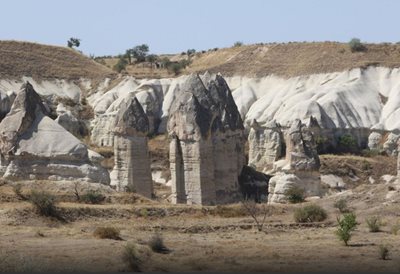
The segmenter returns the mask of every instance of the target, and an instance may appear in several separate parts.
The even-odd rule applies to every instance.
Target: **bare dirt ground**
[[[45,190],[55,194],[58,199],[57,210],[65,221],[38,215],[29,202],[20,200],[13,190],[14,183],[7,182],[0,187],[0,271],[131,271],[123,255],[125,245],[135,242],[141,262],[140,267],[142,271],[352,271],[400,271],[400,231],[395,233],[400,224],[400,187],[395,183],[362,184],[354,188],[314,201],[328,211],[328,219],[320,223],[299,224],[294,222],[293,213],[296,208],[313,202],[291,205],[276,205],[268,207],[269,213],[262,231],[258,231],[253,220],[239,204],[226,206],[208,207],[181,205],[171,205],[162,201],[151,201],[129,193],[117,193],[106,187],[100,187],[100,191],[107,197],[100,205],[78,203],[73,192],[73,183],[37,182],[22,182],[22,193],[27,196],[32,188]],[[343,196],[348,201],[348,205],[357,215],[358,226],[348,246],[344,246],[335,235],[337,211],[333,206],[334,202]],[[93,234],[95,228],[109,226],[119,229],[122,240],[98,239]],[[159,232],[170,251],[167,255],[154,252],[147,245],[154,232]],[[365,219],[371,216],[379,216],[383,223],[381,232],[373,233],[369,232]],[[390,246],[389,260],[379,259],[379,247],[382,243]],[[97,187],[89,184],[81,184],[79,190]]]

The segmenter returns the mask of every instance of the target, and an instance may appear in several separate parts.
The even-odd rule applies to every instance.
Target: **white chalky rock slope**
[[[295,119],[301,119],[305,124],[311,115],[315,117],[322,128],[367,128],[400,132],[400,69],[392,69],[380,67],[370,67],[366,69],[353,69],[348,71],[287,78],[278,77],[273,75],[261,78],[251,78],[239,76],[229,77],[224,77],[229,86],[246,128],[249,129],[254,118],[261,126],[274,121],[288,128]],[[145,80],[136,80],[131,77],[127,77],[116,87],[106,92],[95,100],[88,100],[95,107],[96,115],[94,125],[93,136],[95,143],[101,145],[100,139],[104,139],[108,145],[112,145],[112,137],[107,133],[114,124],[107,119],[115,120],[115,112],[123,98],[136,95],[149,117],[160,120],[159,133],[165,132],[166,121],[172,104],[180,92],[181,86],[188,76],[183,76],[173,79]]]

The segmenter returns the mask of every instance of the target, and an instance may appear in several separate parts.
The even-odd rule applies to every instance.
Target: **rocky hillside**
[[[103,79],[107,77],[111,77],[117,75],[113,71],[102,65],[94,61],[75,50],[65,47],[45,45],[27,42],[11,41],[0,41],[0,79],[20,79],[23,75],[37,79],[52,79],[54,78],[68,80],[74,80],[82,78],[94,80],[95,79]]]

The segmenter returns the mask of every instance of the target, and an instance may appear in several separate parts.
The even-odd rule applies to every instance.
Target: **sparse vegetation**
[[[121,240],[120,233],[119,229],[118,229],[114,227],[99,227],[97,228],[96,228],[93,234],[96,237],[102,239],[106,239]]]
[[[78,38],[74,38],[72,37],[67,41],[67,45],[69,48],[78,47],[80,46],[80,41],[82,40]]]
[[[114,65],[113,69],[119,73],[120,73],[124,70],[125,70],[128,63],[128,62],[125,56],[121,55],[118,60],[117,64]]]
[[[44,191],[40,191],[32,190],[29,197],[29,200],[35,208],[36,210],[40,215],[52,217],[58,217],[58,215],[55,204],[56,200],[55,196],[51,194]]]
[[[242,200],[242,206],[245,211],[249,214],[256,223],[257,228],[259,232],[261,232],[263,228],[266,218],[269,212],[269,209],[265,203],[262,203],[260,208],[258,207],[256,202],[254,200],[246,199],[247,200]],[[260,214],[261,215],[261,219],[259,219]]]
[[[304,197],[304,189],[300,187],[297,186],[293,186],[291,187],[285,191],[285,196],[287,200],[291,203],[299,203],[304,202],[305,198]]]
[[[144,62],[149,51],[149,46],[146,44],[142,44],[140,45],[133,47],[135,48],[129,49],[126,52],[126,53],[129,57],[128,56],[129,61],[131,57],[135,58],[136,62],[139,63]]]
[[[155,233],[151,238],[148,243],[153,252],[160,253],[167,253],[170,251],[165,245],[161,234],[159,233]]]
[[[380,219],[376,216],[372,216],[372,217],[366,219],[366,222],[368,226],[370,232],[379,232],[380,230],[381,223]]]
[[[84,193],[84,194],[80,196],[80,200],[84,202],[85,203],[95,204],[99,204],[103,202],[104,201],[106,197],[101,193],[99,191],[93,190],[89,190]]]
[[[338,138],[338,148],[339,152],[346,153],[353,153],[357,151],[358,147],[357,141],[356,140],[352,135],[348,134],[344,134]]]
[[[22,192],[22,184],[20,183],[16,183],[18,184],[13,185],[13,191],[18,198],[22,200],[28,200],[28,199]]]
[[[239,41],[235,42],[233,46],[235,47],[239,47],[243,46],[243,42]]]
[[[133,243],[129,243],[125,246],[123,256],[123,260],[127,262],[131,270],[135,272],[139,272],[141,271],[141,267],[142,261],[139,256],[139,251],[138,253],[137,246]]]
[[[334,208],[337,208],[338,209],[340,213],[348,213],[350,211],[347,204],[347,200],[344,198],[342,198],[338,200],[334,203]]]
[[[327,212],[321,207],[315,204],[312,204],[296,209],[294,213],[294,219],[297,223],[316,222],[320,222],[326,219],[327,217]]]
[[[352,38],[349,43],[348,42],[351,52],[358,52],[366,50],[366,49],[365,45],[362,44],[360,40],[361,39],[356,38]]]
[[[343,241],[346,246],[348,245],[348,241],[351,239],[352,233],[355,229],[357,225],[355,213],[347,213],[343,215],[343,218],[337,217],[338,227],[336,231],[336,234],[341,241]]]
[[[386,245],[381,244],[380,246],[379,244],[379,258],[383,260],[387,260],[389,257],[389,247]]]

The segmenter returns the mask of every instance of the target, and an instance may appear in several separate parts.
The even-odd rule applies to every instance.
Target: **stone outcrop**
[[[172,104],[167,128],[170,138],[170,159],[172,195],[171,199],[173,203],[202,204],[219,204],[232,202],[240,198],[238,178],[245,163],[244,150],[244,129],[243,124],[230,90],[222,76],[211,77],[207,72],[201,79],[198,75],[191,74],[181,86],[180,93]]]
[[[3,119],[10,110],[16,95],[13,91],[5,92],[4,91],[0,91],[0,122],[2,118]]]
[[[318,170],[320,166],[320,162],[316,147],[316,144],[312,133],[307,126],[306,126],[299,120],[295,120],[294,122],[288,131],[286,138],[286,159],[288,162],[291,170],[295,170],[308,171]]]
[[[285,159],[274,162],[274,167],[275,175],[270,179],[268,189],[269,194],[268,199],[268,203],[278,203],[287,201],[285,193],[290,188],[295,187],[303,189],[305,196],[322,196],[325,190],[321,182],[319,174],[320,160],[317,152],[317,148],[312,129],[316,130],[319,126],[313,122],[315,120],[311,118],[308,127],[299,120],[295,120],[290,128],[285,131],[285,140],[284,145],[286,148]]]
[[[285,150],[283,135],[280,125],[273,121],[269,123],[265,126],[260,126],[255,119],[253,120],[249,134],[248,138],[249,142],[249,165],[252,166],[258,170],[264,170],[264,171],[272,169],[273,163],[284,156]]]
[[[114,160],[115,164],[110,176],[111,178],[111,185],[116,187],[116,189],[122,191],[126,190],[135,192],[145,196],[151,198],[153,191],[147,140],[147,136],[149,129],[149,120],[142,107],[136,97],[125,99],[120,105],[120,109],[117,115],[116,121],[116,125],[114,129]]]
[[[94,152],[88,150],[86,146],[56,122],[47,116],[48,110],[42,102],[40,96],[36,93],[31,84],[25,83],[17,95],[9,113],[5,117],[0,124],[0,141],[1,169],[3,177],[15,179],[83,180],[84,181],[101,183],[105,184],[109,184],[109,175],[107,171],[98,165],[99,160],[101,156]]]

